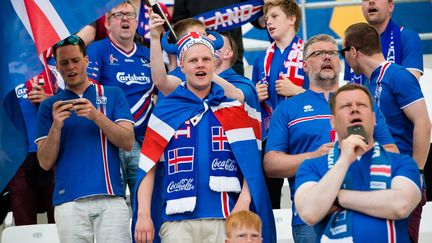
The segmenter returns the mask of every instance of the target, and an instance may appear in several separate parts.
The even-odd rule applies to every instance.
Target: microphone
[[[173,44],[177,42],[178,39],[175,33],[166,17],[157,1],[158,0],[150,0],[148,1],[153,11],[163,18],[165,21],[163,25],[164,30],[169,33],[168,38],[169,43]]]

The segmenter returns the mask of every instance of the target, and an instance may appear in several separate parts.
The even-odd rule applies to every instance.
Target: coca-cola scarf
[[[196,206],[198,186],[203,188],[207,185],[199,184],[197,175],[203,172],[204,168],[201,167],[207,162],[201,160],[199,150],[207,143],[210,152],[208,153],[209,164],[208,168],[209,178],[209,185],[210,190],[218,192],[232,192],[239,193],[241,190],[241,173],[236,160],[231,150],[226,133],[207,104],[208,100],[204,100],[204,111],[184,122],[177,130],[165,149],[164,153],[165,165],[165,173],[163,183],[164,192],[163,197],[166,201],[166,214],[169,215],[187,212],[193,212]],[[203,130],[197,126],[201,118],[207,111],[208,121],[206,129],[209,133],[209,137],[208,141],[199,140],[198,133]]]
[[[262,171],[259,152],[254,132],[250,124],[248,115],[240,103],[224,96],[223,88],[213,82],[210,93],[204,102],[188,90],[185,83],[177,88],[174,92],[158,103],[151,116],[142,147],[136,186],[134,191],[137,191],[141,182],[149,170],[156,165],[169,142],[174,135],[176,130],[186,121],[202,113],[206,110],[206,105],[210,109],[223,128],[228,139],[229,144],[240,169],[249,186],[252,201],[250,209],[256,212],[260,217],[266,226],[263,230],[263,236],[266,242],[275,242],[275,232],[274,219],[271,206]],[[161,216],[161,211],[165,202],[160,197],[162,189],[160,180],[161,176],[158,169],[156,173],[155,187],[152,196],[152,219],[157,233],[162,223]],[[137,217],[138,201],[135,195],[134,202],[132,228],[134,230]],[[154,241],[158,242],[159,238]]]

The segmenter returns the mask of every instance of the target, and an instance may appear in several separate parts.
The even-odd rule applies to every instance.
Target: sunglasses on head
[[[55,45],[55,47],[60,47],[66,44],[78,45],[77,44],[79,43],[80,39],[81,38],[76,35],[72,35],[62,40]]]

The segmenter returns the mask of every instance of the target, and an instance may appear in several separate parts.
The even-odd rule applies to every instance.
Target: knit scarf
[[[279,73],[276,79],[281,79],[285,77],[289,78],[293,83],[301,87],[303,86],[304,82],[304,77],[302,69],[303,57],[302,55],[304,44],[303,40],[296,35],[287,48],[289,51],[286,56],[285,60],[279,64]],[[271,80],[276,78],[271,76],[271,68],[274,55],[276,48],[276,42],[273,42],[267,50],[265,55],[264,62],[264,79],[260,81],[261,83],[270,84],[270,80]],[[263,126],[265,132],[268,130],[273,111],[276,107],[271,103],[269,99],[267,99],[261,103],[261,109]],[[277,100],[281,101],[287,97],[281,97]]]
[[[161,156],[169,142],[177,130],[186,121],[194,117],[198,119],[206,112],[210,110],[221,125],[221,130],[215,132],[214,136],[222,137],[226,135],[226,141],[230,146],[234,153],[235,148],[242,150],[247,150],[248,148],[239,142],[245,140],[254,141],[257,149],[255,136],[243,107],[239,102],[225,97],[222,88],[215,83],[206,99],[202,100],[197,97],[186,88],[186,82],[183,85],[176,89],[169,99],[164,99],[158,104],[159,110],[155,110],[149,123],[150,130],[154,136],[146,136],[143,144],[142,155],[139,163],[144,162],[151,166],[155,164]],[[165,179],[165,183],[167,186],[167,206],[166,210],[167,214],[181,213],[191,211],[195,208],[196,198],[196,169],[193,165],[193,149],[181,149],[183,150],[172,151],[172,157],[168,152],[168,167],[175,161],[174,157],[189,158],[189,164],[188,168],[182,171],[181,176],[168,170]],[[228,167],[219,166],[216,170],[210,170],[210,188],[215,191],[240,192],[241,188],[238,178],[238,173],[237,164],[235,164],[235,170]],[[239,145],[233,146],[236,141]]]
[[[332,213],[323,234],[321,238],[321,242],[333,242],[344,243],[353,242],[352,221],[353,211],[345,208],[340,208]],[[383,148],[379,143],[375,142],[371,159],[370,172],[370,190],[384,190],[390,188],[391,184],[391,162],[387,154]],[[336,142],[334,148],[328,153],[328,168],[330,169],[339,158],[340,152],[338,142]],[[350,173],[348,171],[345,177],[341,189],[352,189],[352,182]],[[393,220],[388,220],[391,225]]]
[[[199,159],[197,152],[205,144],[201,144],[207,142],[210,149],[208,164],[209,176],[209,187],[212,191],[221,192],[234,192],[239,193],[241,189],[242,176],[236,160],[233,155],[225,132],[223,128],[219,123],[211,110],[207,104],[208,100],[204,100],[204,111],[196,116],[185,122],[178,129],[166,148],[164,154],[166,167],[163,185],[165,189],[164,198],[167,202],[166,209],[166,214],[169,215],[194,211],[196,204],[198,186],[206,186],[197,184],[197,176],[201,171],[198,164],[202,164],[206,162]],[[207,116],[208,124],[205,124],[210,134],[208,141],[200,141],[197,136],[199,129],[197,125],[205,112],[208,112]]]

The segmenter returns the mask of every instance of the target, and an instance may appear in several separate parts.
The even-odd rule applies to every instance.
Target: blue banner
[[[0,15],[4,18],[0,35],[0,40],[3,52],[0,58],[0,192],[5,187],[23,161],[27,153],[27,144],[25,132],[15,126],[15,122],[6,115],[4,100],[7,94],[13,90],[16,86],[37,75],[43,70],[43,66],[39,59],[39,54],[60,40],[76,32],[85,25],[94,21],[122,1],[120,0],[76,0],[72,1],[56,0],[47,1],[25,0],[3,0],[0,4]]]
[[[250,0],[242,3],[230,5],[222,8],[213,10],[200,15],[193,17],[199,20],[205,24],[206,29],[220,32],[230,30],[239,27],[244,24],[248,23],[258,18],[263,15],[262,7],[264,3],[263,0]]]

